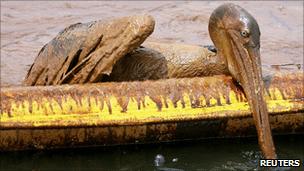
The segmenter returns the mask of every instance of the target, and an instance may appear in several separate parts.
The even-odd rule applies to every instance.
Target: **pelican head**
[[[260,31],[258,23],[251,14],[250,14],[244,9],[239,6],[230,3],[219,6],[211,15],[209,22],[209,34],[218,52],[219,57],[223,59],[230,73],[234,79],[240,83],[244,91],[251,109],[258,133],[259,142],[262,152],[266,158],[276,158],[275,150],[272,139],[266,103],[264,97],[264,88],[261,71],[260,48]]]

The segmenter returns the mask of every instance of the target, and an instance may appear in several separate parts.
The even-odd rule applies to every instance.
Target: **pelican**
[[[266,159],[276,159],[276,154],[274,144],[272,138],[271,129],[269,123],[269,118],[266,103],[264,97],[264,87],[262,77],[260,53],[260,30],[257,22],[245,9],[233,4],[224,4],[226,5],[219,6],[212,14],[209,21],[209,34],[217,50],[217,55],[224,60],[229,72],[235,80],[239,82],[244,91],[252,112],[258,134],[259,145]]]
[[[66,29],[42,49],[39,53],[34,63],[30,69],[24,81],[24,85],[42,85],[65,84],[93,82],[108,81],[129,81],[155,79],[206,76],[217,74],[230,74],[234,79],[243,89],[252,111],[257,131],[260,148],[265,158],[270,159],[276,159],[276,154],[269,123],[269,118],[266,103],[264,97],[264,87],[262,77],[260,53],[260,31],[257,21],[244,9],[237,5],[229,3],[220,6],[214,10],[210,17],[209,24],[209,33],[216,49],[216,53],[209,51],[205,49],[203,55],[191,60],[186,58],[168,58],[161,53],[154,49],[143,47],[139,47],[131,52],[127,53],[121,53],[120,57],[103,59],[93,52],[97,52],[102,45],[104,39],[104,35],[96,37],[95,32],[82,31],[93,29],[98,30],[98,23],[80,24],[73,25]],[[153,32],[154,24],[150,16],[145,16],[139,21],[150,21],[142,24],[148,26],[144,36],[145,38]],[[86,38],[94,38],[93,44]],[[57,60],[62,61],[60,65],[52,60]],[[94,57],[95,61],[89,63],[90,59]],[[139,46],[142,42],[134,43]],[[112,53],[114,51],[120,48],[113,48]],[[76,32],[78,28],[78,34],[70,34]],[[108,63],[103,65],[100,61]],[[106,70],[101,67],[107,68]]]

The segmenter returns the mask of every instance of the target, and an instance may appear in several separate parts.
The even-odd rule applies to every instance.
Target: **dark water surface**
[[[139,170],[148,171],[152,170],[171,171],[194,171],[211,170],[215,171],[220,170],[263,170],[257,166],[261,155],[258,147],[256,137],[250,138],[218,140],[203,140],[192,142],[191,141],[162,144],[128,146],[104,147],[94,148],[44,151],[10,152],[0,153],[0,170],[45,170],[49,171],[56,170],[108,170],[113,171]],[[302,163],[304,158],[304,136],[281,136],[274,137],[278,155],[280,159],[301,159]],[[303,166],[300,168],[289,168],[271,169],[274,170],[304,170]],[[158,155],[164,158],[164,162],[155,162],[155,157]]]

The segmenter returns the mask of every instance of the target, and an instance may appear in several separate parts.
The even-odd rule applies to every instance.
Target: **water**
[[[90,2],[54,1],[19,1],[11,2],[1,0],[1,86],[10,86],[19,85],[42,46],[48,42],[62,30],[71,24],[79,22],[86,22],[136,14],[147,13],[153,16],[156,21],[155,32],[147,39],[166,42],[181,42],[190,44],[205,45],[212,44],[208,34],[208,20],[211,13],[215,8],[225,2],[221,1],[212,2],[202,1],[161,1],[157,2],[153,1],[113,2],[108,1],[100,2],[94,1]],[[0,153],[0,170],[138,170],[164,170],[168,171],[195,170],[256,170],[258,160],[261,156],[256,138],[250,139],[208,140],[196,142],[173,143],[157,145],[128,146],[104,148],[61,150],[38,152],[20,152]],[[239,1],[234,3],[238,4],[245,8],[257,19],[262,33],[261,42],[261,53],[263,65],[299,64],[303,66],[303,2],[272,1],[265,2],[259,1],[255,2]],[[279,157],[284,158],[304,159],[303,137],[282,136],[274,139]],[[159,154],[164,158],[164,162],[155,163],[155,157]]]
[[[89,2],[55,1],[1,1],[1,86],[8,86],[20,84],[39,51],[42,47],[66,27],[75,23],[109,19],[117,17],[146,13],[152,15],[156,21],[155,32],[147,39],[152,40],[168,42],[181,42],[190,44],[207,45],[212,44],[208,32],[208,24],[209,16],[216,7],[224,3],[224,1],[209,2],[205,1],[127,1],[114,2],[106,1],[101,2],[93,1]],[[261,31],[261,49],[262,63],[265,65],[282,64],[303,64],[303,2],[299,1],[287,2],[288,1],[249,2],[238,1],[233,3],[237,4],[248,10],[258,21]]]
[[[0,170],[38,170],[42,171],[47,170],[62,170],[66,171],[71,170],[108,170],[113,171],[119,170],[123,171],[130,170],[140,170],[147,171],[151,170],[174,171],[179,171],[228,170],[262,170],[258,167],[258,163],[261,156],[258,147],[256,138],[248,138],[244,139],[208,140],[178,142],[172,143],[148,145],[124,146],[116,147],[80,149],[59,150],[47,151],[36,151],[0,153]],[[276,136],[275,140],[279,158],[290,159],[300,159],[304,162],[304,153],[303,136]],[[282,168],[279,170],[300,170],[304,167],[299,168]],[[158,158],[158,163],[154,161]]]

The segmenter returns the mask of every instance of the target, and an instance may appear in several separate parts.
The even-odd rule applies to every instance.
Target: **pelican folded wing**
[[[140,16],[125,17],[107,22],[98,21],[83,24],[79,23],[70,26],[61,32],[51,41],[42,48],[30,69],[24,81],[24,85],[50,85],[63,84],[67,83],[72,84],[91,82],[98,82],[104,74],[110,74],[114,65],[118,60],[137,47],[153,32],[154,26],[154,21],[152,17],[147,15]]]

